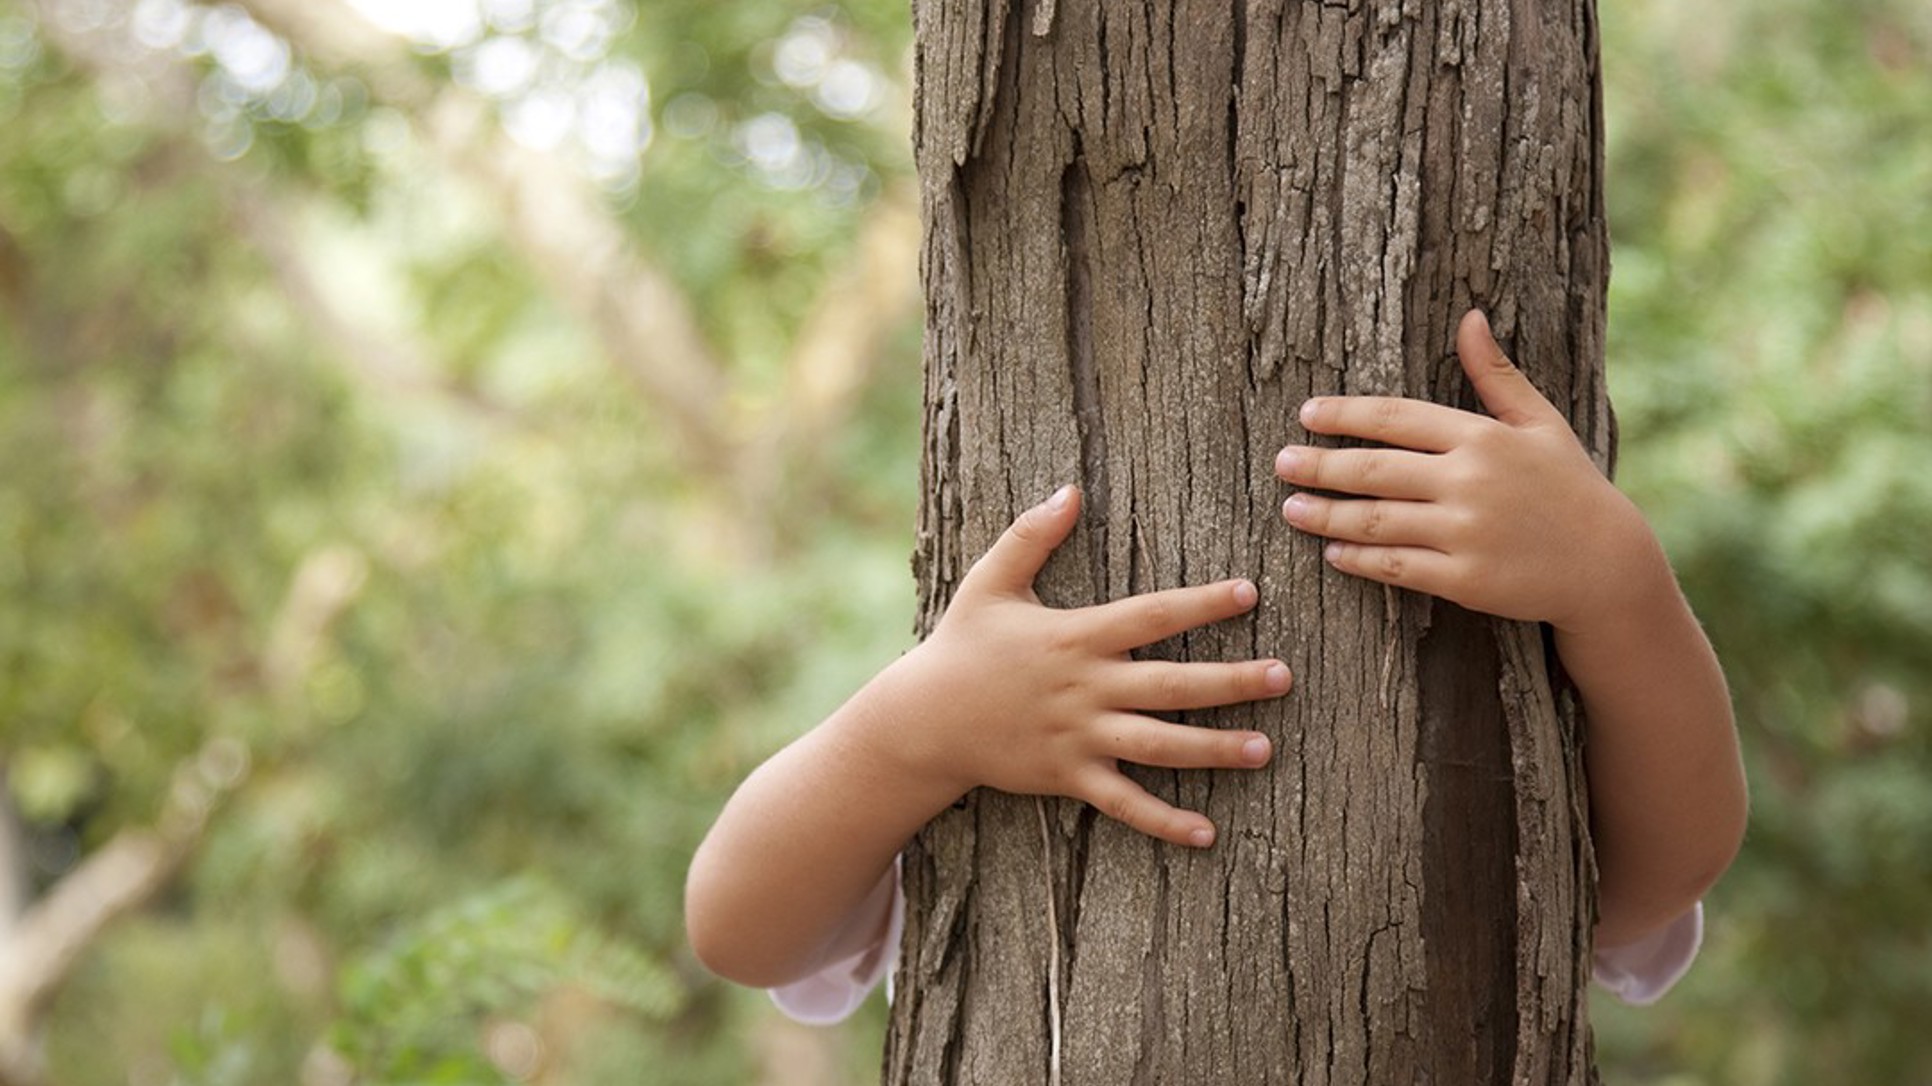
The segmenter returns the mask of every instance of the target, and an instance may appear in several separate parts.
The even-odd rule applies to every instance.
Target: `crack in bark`
[[[1065,268],[1065,350],[1070,370],[1071,388],[1080,452],[1092,585],[1104,596],[1108,588],[1107,566],[1111,500],[1107,435],[1093,341],[1093,308],[1092,265],[1094,238],[1091,222],[1093,193],[1087,163],[1076,142],[1073,157],[1062,173],[1060,214]]]

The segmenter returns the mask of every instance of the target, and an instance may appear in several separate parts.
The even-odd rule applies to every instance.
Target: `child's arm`
[[[822,723],[759,767],[734,794],[694,857],[686,887],[686,930],[699,959],[720,975],[756,987],[789,983],[878,939],[890,902],[892,860],[918,829],[975,786],[1079,798],[1133,828],[1176,844],[1206,847],[1215,837],[1210,821],[1156,799],[1121,773],[1117,761],[1178,768],[1255,768],[1268,761],[1270,744],[1260,733],[1197,728],[1153,719],[1143,712],[1195,709],[1279,696],[1291,680],[1281,662],[1189,663],[1132,660],[1130,650],[1248,611],[1256,601],[1255,586],[1243,580],[1158,592],[1082,609],[1047,609],[1032,592],[1035,577],[1078,518],[1078,493],[1069,486],[1022,516],[966,575],[933,635],[890,665]]]
[[[1285,502],[1284,515],[1295,527],[1331,539],[1325,557],[1344,572],[1442,597],[1476,611],[1551,624],[1562,661],[1581,694],[1590,725],[1585,757],[1600,878],[1597,941],[1600,948],[1630,944],[1687,911],[1728,867],[1744,834],[1746,795],[1727,689],[1713,652],[1681,594],[1660,547],[1640,512],[1596,470],[1564,419],[1507,359],[1480,313],[1471,312],[1458,328],[1457,349],[1465,370],[1493,418],[1413,400],[1363,397],[1317,398],[1305,403],[1300,419],[1310,432],[1365,438],[1399,448],[1338,450],[1291,446],[1278,458],[1277,473],[1293,484],[1368,496],[1345,501],[1299,492]]]

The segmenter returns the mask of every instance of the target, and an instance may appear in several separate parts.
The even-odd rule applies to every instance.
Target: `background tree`
[[[17,994],[22,961],[62,963],[32,1016],[48,1079],[70,1084],[412,1081],[626,1083],[853,1082],[878,1073],[882,1008],[838,1032],[806,1032],[691,966],[675,909],[688,852],[731,785],[907,643],[920,424],[904,4],[589,0],[203,5],[173,0],[0,0],[0,931],[0,987]],[[1686,5],[1634,0],[1604,8],[1607,182],[1616,255],[1608,368],[1624,428],[1621,479],[1657,524],[1731,672],[1756,790],[1754,828],[1734,873],[1716,890],[1705,958],[1661,1012],[1593,1006],[1606,1080],[1640,1084],[1924,1080],[1928,887],[1913,876],[1932,843],[1932,597],[1922,543],[1932,532],[1932,272],[1910,240],[1932,235],[1932,24],[1914,0]],[[710,374],[710,457],[639,369],[672,342],[588,304],[653,281],[672,293]],[[66,956],[35,936],[93,857],[155,857],[171,826],[191,845],[147,880]],[[542,236],[566,210],[585,263],[605,280],[584,294]]]
[[[1137,774],[1158,795],[1211,816],[1225,833],[1211,854],[1164,849],[1082,806],[982,793],[933,825],[906,858],[909,918],[887,1067],[889,1081],[1446,1081],[1587,1082],[1593,1074],[1584,999],[1592,891],[1573,711],[1555,687],[1539,633],[1324,570],[1319,542],[1287,531],[1271,466],[1301,399],[1341,391],[1469,403],[1451,345],[1461,313],[1478,304],[1601,459],[1612,441],[1601,375],[1605,249],[1594,15],[1591,5],[919,5],[916,138],[927,227],[927,448],[919,556],[926,623],[932,622],[972,554],[1061,479],[1085,484],[1084,530],[1046,572],[1042,598],[1069,606],[1238,575],[1254,576],[1264,597],[1254,620],[1189,634],[1165,651],[1194,660],[1280,655],[1300,679],[1293,699],[1193,717],[1272,733],[1279,754],[1261,775]]]

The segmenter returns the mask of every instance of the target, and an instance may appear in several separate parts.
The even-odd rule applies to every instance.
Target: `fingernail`
[[[1292,683],[1292,676],[1289,670],[1284,664],[1277,662],[1269,666],[1264,673],[1264,680],[1267,687],[1272,690],[1279,692],[1286,691]]]
[[[1321,410],[1322,400],[1318,398],[1311,398],[1303,403],[1298,412],[1299,418],[1304,425],[1313,422]]]
[[[1324,558],[1331,563],[1338,562],[1342,556],[1343,550],[1342,544],[1338,543],[1329,543],[1324,549]]]
[[[1267,739],[1260,737],[1256,737],[1247,741],[1242,748],[1243,759],[1250,764],[1258,765],[1266,761],[1270,752],[1270,745]]]
[[[1193,831],[1190,835],[1190,841],[1193,846],[1200,848],[1208,848],[1214,841],[1214,831],[1209,828],[1200,828]]]
[[[1275,463],[1275,469],[1278,476],[1287,477],[1293,475],[1302,463],[1304,458],[1298,449],[1291,447],[1282,449],[1277,456]]]
[[[1243,608],[1248,608],[1254,606],[1258,599],[1258,592],[1255,585],[1251,582],[1246,580],[1239,580],[1233,587],[1233,594],[1237,605]]]
[[[1049,510],[1058,511],[1065,508],[1070,500],[1073,489],[1072,485],[1068,484],[1055,491],[1046,504]]]
[[[1303,493],[1296,493],[1288,498],[1283,504],[1282,510],[1284,518],[1292,523],[1298,523],[1306,516],[1310,503],[1309,499]]]

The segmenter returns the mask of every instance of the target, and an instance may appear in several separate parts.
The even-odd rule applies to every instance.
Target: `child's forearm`
[[[1744,833],[1747,799],[1726,684],[1712,649],[1679,590],[1664,555],[1647,529],[1633,530],[1630,568],[1616,571],[1617,601],[1556,632],[1556,647],[1583,700],[1589,723],[1585,749],[1599,878],[1598,945],[1621,946],[1660,928],[1691,907],[1730,864]]]
[[[1591,721],[1585,752],[1600,875],[1598,941],[1607,947],[1628,943],[1683,914],[1726,868],[1742,837],[1746,798],[1727,692],[1721,671],[1642,515],[1598,470],[1560,413],[1509,360],[1480,312],[1470,311],[1457,329],[1457,356],[1490,417],[1423,402],[1372,397],[1316,397],[1304,403],[1299,418],[1309,433],[1358,438],[1384,447],[1338,449],[1290,445],[1275,466],[1282,480],[1308,488],[1286,500],[1283,516],[1298,529],[1326,537],[1325,558],[1338,570],[1447,599],[1470,609],[1506,618],[1549,623]]]
[[[1284,695],[1292,679],[1279,660],[1183,663],[1134,659],[1131,651],[1251,610],[1259,595],[1245,579],[1161,591],[1085,608],[1047,609],[1031,587],[1051,552],[1069,535],[1078,512],[1077,491],[1069,487],[1020,516],[966,574],[932,635],[877,676],[827,720],[758,769],[733,796],[694,858],[686,886],[687,934],[704,964],[728,978],[768,988],[798,979],[876,940],[885,928],[890,897],[883,884],[895,855],[919,828],[971,788],[985,786],[1020,794],[1069,796],[1089,802],[1128,826],[1178,845],[1206,848],[1216,835],[1211,820],[1158,799],[1121,772],[1121,760],[1176,769],[1257,768],[1271,757],[1268,738],[1256,732],[1203,728],[1157,719],[1149,712],[1194,710]]]
[[[734,794],[693,859],[686,887],[686,925],[691,944],[706,966],[724,977],[752,986],[771,987],[794,981],[865,946],[883,932],[890,896],[884,889],[895,856],[916,831],[966,790],[959,783],[939,779],[894,753],[905,740],[887,733],[921,724],[904,672],[909,658],[887,668],[826,721],[763,764]]]

